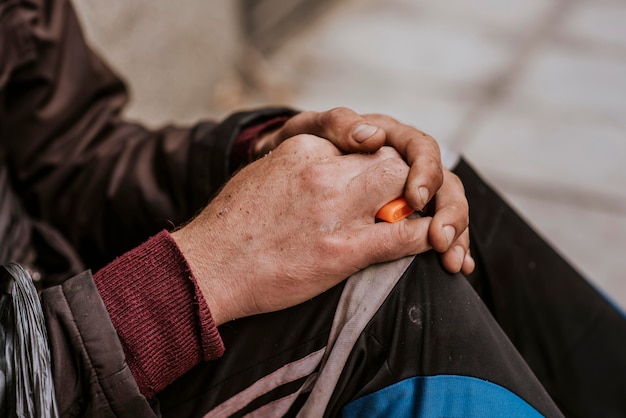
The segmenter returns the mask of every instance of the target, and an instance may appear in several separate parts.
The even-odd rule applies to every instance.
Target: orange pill
[[[405,218],[412,214],[414,211],[408,204],[404,198],[405,197],[400,197],[391,201],[385,205],[377,212],[376,217],[381,220],[391,223],[393,223]]]

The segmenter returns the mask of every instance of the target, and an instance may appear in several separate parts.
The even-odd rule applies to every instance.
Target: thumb
[[[408,218],[395,223],[379,222],[367,227],[362,230],[358,241],[361,245],[361,253],[363,257],[361,265],[367,265],[399,259],[411,255],[419,254],[427,251],[432,248],[428,240],[428,231],[432,218],[428,217],[420,218]]]
[[[366,119],[348,108],[339,107],[323,112],[305,112],[293,117],[284,125],[279,134],[281,137],[279,141],[291,136],[303,133],[315,135],[327,139],[343,152],[354,153],[352,152],[371,153],[376,151],[386,143],[386,132],[373,122]]]

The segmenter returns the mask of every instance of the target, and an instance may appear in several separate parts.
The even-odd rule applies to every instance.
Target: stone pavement
[[[186,122],[207,114],[220,115],[235,107],[279,101],[306,109],[321,110],[343,104],[361,112],[384,112],[426,131],[451,148],[461,152],[563,255],[620,305],[626,308],[626,166],[622,160],[626,157],[626,24],[626,4],[621,0],[533,0],[506,3],[496,0],[344,0],[335,4],[313,24],[305,27],[265,61],[245,61],[263,81],[261,95],[247,96],[230,75],[245,54],[235,23],[237,14],[232,2],[214,1],[211,8],[198,0],[176,2],[136,0],[126,3],[83,0],[78,5],[93,42],[130,82],[135,96],[128,113],[153,125],[170,120]],[[229,103],[224,97],[237,97]]]

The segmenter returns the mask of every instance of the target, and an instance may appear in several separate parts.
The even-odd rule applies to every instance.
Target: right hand
[[[471,273],[475,265],[469,251],[469,209],[463,186],[456,175],[443,167],[437,142],[429,135],[411,126],[404,124],[389,116],[380,114],[360,115],[348,108],[339,107],[323,112],[302,112],[287,120],[283,126],[262,136],[255,145],[255,154],[262,155],[273,149],[284,140],[299,134],[312,134],[329,140],[342,151],[348,153],[373,153],[385,144],[397,150],[408,163],[410,167],[403,194],[410,206],[415,210],[421,211],[431,200],[434,209],[433,218],[429,231],[429,240],[434,249],[441,253],[442,266],[452,273],[461,271],[465,274]]]
[[[409,167],[393,148],[385,147],[372,154],[343,154],[330,142],[312,135],[298,135],[285,141],[269,154],[238,172],[202,212],[186,226],[172,234],[189,263],[193,273],[218,325],[232,319],[283,309],[303,302],[325,291],[349,276],[369,265],[423,252],[429,249],[428,232],[431,218],[408,219],[394,224],[375,222],[375,214],[386,203],[403,193]]]

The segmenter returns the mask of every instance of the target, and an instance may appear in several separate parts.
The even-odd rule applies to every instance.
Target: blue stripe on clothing
[[[487,381],[472,377],[453,375],[438,375],[426,377],[421,376],[407,379],[353,401],[344,407],[342,412],[344,418],[371,417],[384,417],[388,418],[409,417],[470,417],[474,418],[489,417],[541,417],[542,415],[521,398],[502,386]]]

